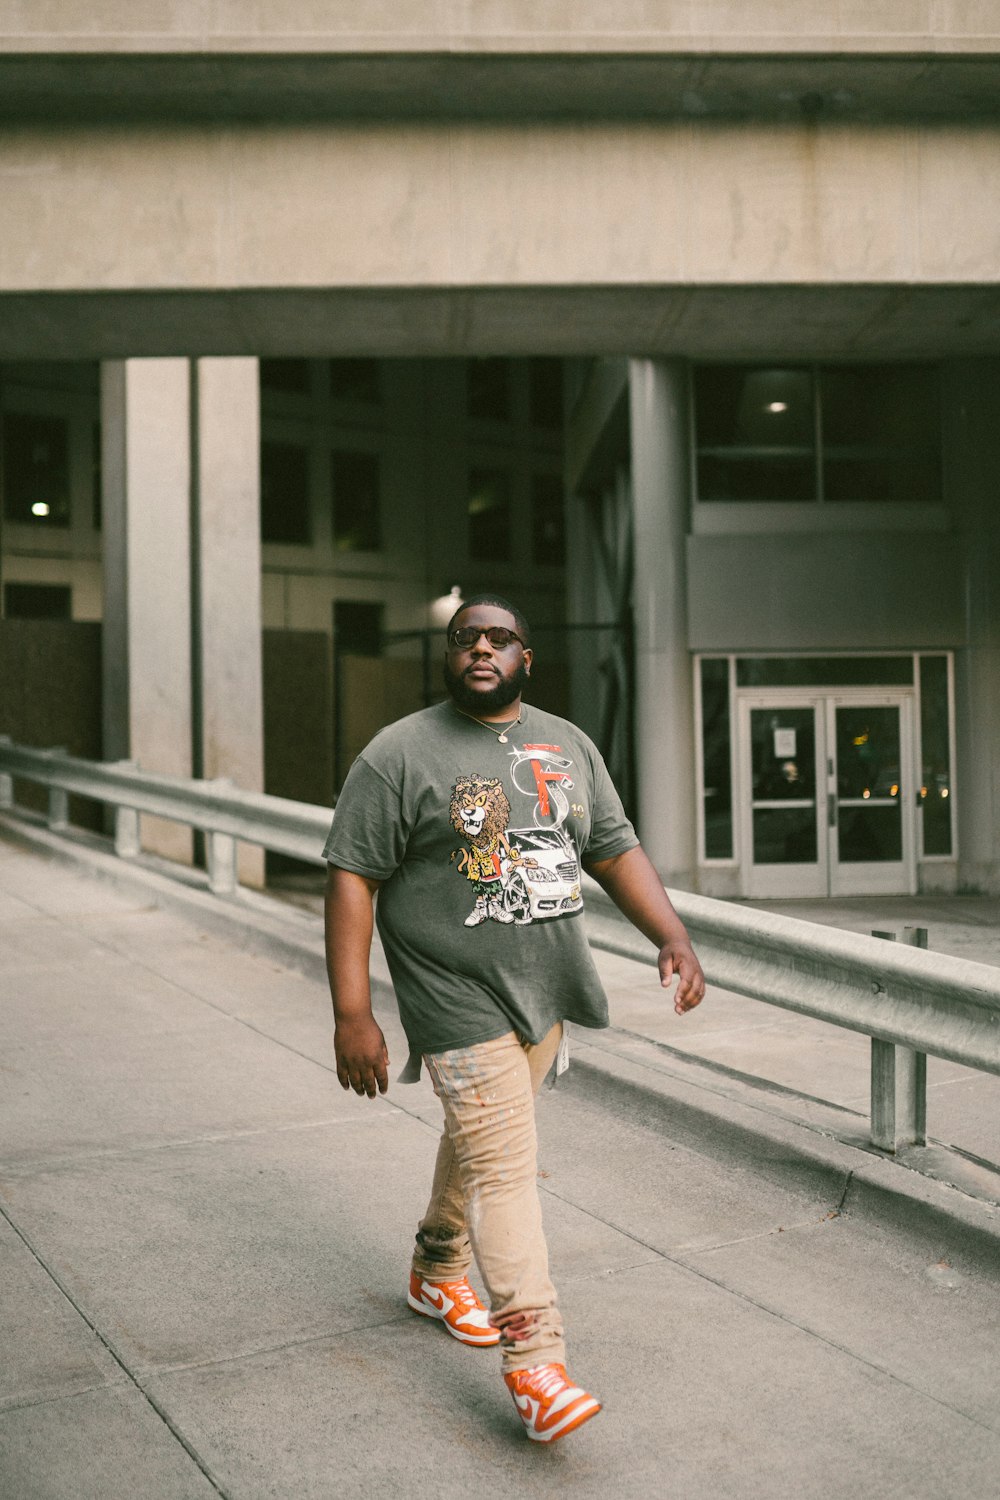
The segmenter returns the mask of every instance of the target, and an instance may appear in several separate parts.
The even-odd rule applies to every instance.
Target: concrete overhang
[[[101,50],[100,45],[69,50],[32,50],[0,37],[0,119],[21,122],[107,121],[446,120],[686,119],[693,121],[814,121],[824,123],[991,120],[1000,117],[1000,35],[985,49],[956,52],[941,44],[897,51],[855,47],[826,52],[768,46],[745,51],[689,44],[687,49],[641,46],[626,52],[619,37],[589,49],[535,50],[467,47],[348,50],[307,49],[295,38],[299,50],[223,47]]]
[[[1000,287],[957,285],[582,286],[250,289],[218,291],[125,291],[0,293],[0,358],[18,360],[166,355],[253,354],[269,356],[530,354],[676,355],[697,358],[752,358],[868,360],[918,358],[938,359],[995,355],[1000,347]]]

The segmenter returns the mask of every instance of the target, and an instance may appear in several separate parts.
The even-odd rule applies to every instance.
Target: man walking
[[[418,1228],[408,1291],[408,1305],[469,1345],[500,1345],[504,1378],[531,1440],[549,1442],[577,1428],[600,1410],[600,1401],[569,1380],[556,1292],[550,1279],[536,1180],[535,1095],[556,1057],[566,1020],[594,1028],[608,1025],[607,1004],[582,927],[581,865],[596,878],[634,925],[657,946],[662,985],[679,979],[674,1006],[679,1015],[701,1002],[706,982],[683,926],[632,829],[597,749],[576,726],[521,702],[533,660],[527,623],[516,608],[498,595],[478,595],[460,607],[448,626],[444,674],[449,699],[381,730],[354,763],[341,793],[328,842],[327,960],[334,1007],[337,1074],[342,1086],[371,1097],[388,1089],[388,1053],[371,1008],[368,969],[376,892],[377,918],[411,1054],[399,1081],[414,1081],[426,1063],[445,1121],[427,1210]],[[490,1298],[488,1314],[466,1278],[474,1256]]]

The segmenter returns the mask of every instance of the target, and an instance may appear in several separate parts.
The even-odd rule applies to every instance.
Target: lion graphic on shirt
[[[459,871],[475,886],[475,905],[464,925],[472,927],[491,919],[505,924],[514,920],[502,904],[502,860],[517,859],[517,851],[509,844],[506,834],[511,812],[509,800],[499,779],[474,774],[459,778],[454,784],[449,808],[450,820],[457,833],[467,841],[468,847],[452,852]]]

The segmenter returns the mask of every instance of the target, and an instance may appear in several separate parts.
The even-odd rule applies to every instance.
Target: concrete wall
[[[953,648],[965,638],[961,552],[956,536],[928,533],[912,536],[872,531],[847,536],[823,533],[818,515],[813,535],[688,536],[689,646],[704,651],[872,650]]]

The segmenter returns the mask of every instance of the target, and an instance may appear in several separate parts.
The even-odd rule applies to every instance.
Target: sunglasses
[[[503,627],[491,627],[487,628],[471,626],[458,627],[449,634],[448,641],[450,646],[457,649],[467,649],[477,644],[481,637],[485,636],[490,645],[497,649],[505,649],[515,641],[523,645],[523,641],[515,632]]]

